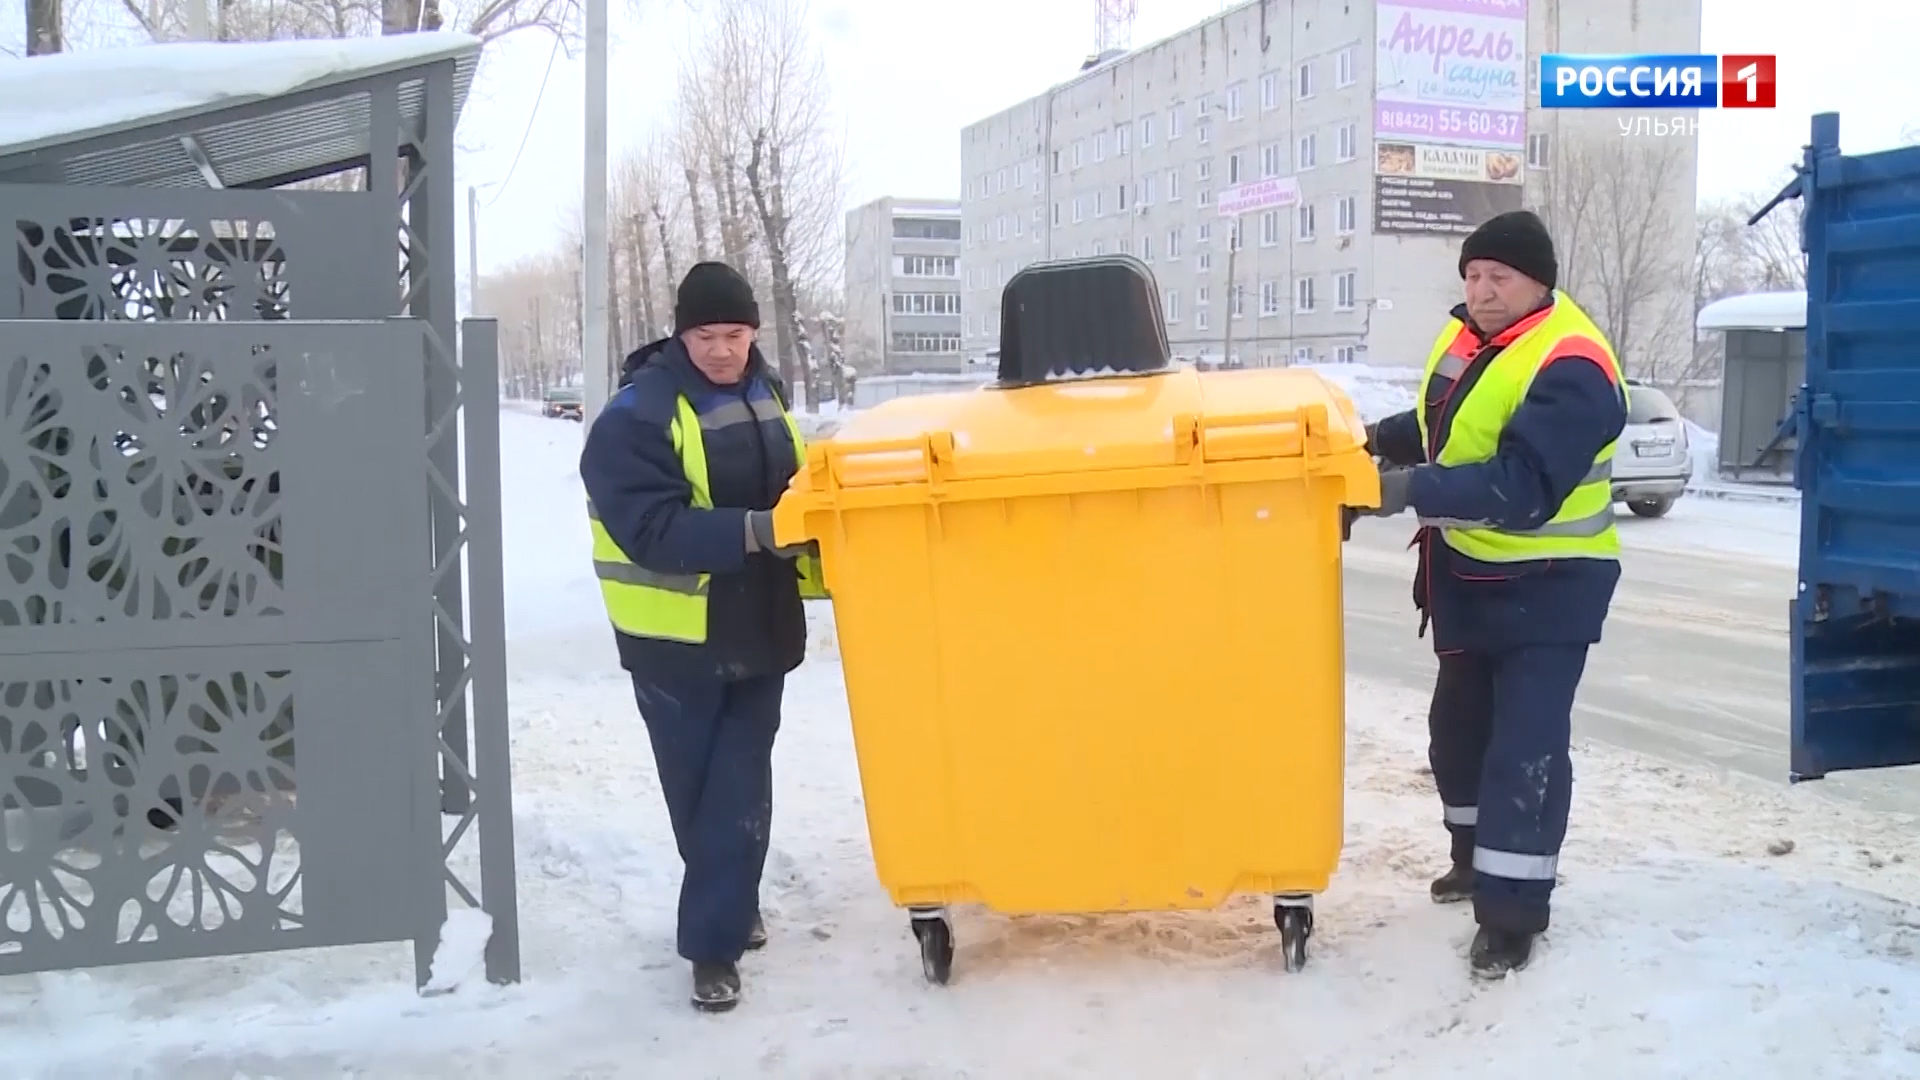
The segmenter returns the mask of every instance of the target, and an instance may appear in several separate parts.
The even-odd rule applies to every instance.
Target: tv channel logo
[[[1776,108],[1776,55],[1748,54],[1700,55],[1688,54],[1647,54],[1609,55],[1544,54],[1540,60],[1540,107],[1545,108],[1631,108],[1635,109]]]

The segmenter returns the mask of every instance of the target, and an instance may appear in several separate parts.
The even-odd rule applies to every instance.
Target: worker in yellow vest
[[[692,966],[694,1006],[713,1013],[733,1008],[740,996],[739,958],[767,942],[757,894],[768,849],[772,791],[771,762],[786,675],[803,661],[806,636],[802,598],[823,596],[817,556],[810,548],[777,545],[769,513],[806,456],[802,436],[787,408],[784,389],[754,343],[761,319],[750,283],[729,265],[709,262],[694,265],[678,288],[674,334],[629,356],[622,384],[588,432],[580,464],[593,542],[592,558],[623,665],[630,674],[684,869],[678,908],[677,950]]]
[[[1431,885],[1436,902],[1473,901],[1478,930],[1469,952],[1475,975],[1494,978],[1525,966],[1549,922],[1550,900],[1571,804],[1570,713],[1589,647],[1598,642],[1619,576],[1619,547],[1612,514],[1611,462],[1626,419],[1627,390],[1618,359],[1602,333],[1569,297],[1556,290],[1558,267],[1551,238],[1538,216],[1521,211],[1495,216],[1464,240],[1459,265],[1466,292],[1431,348],[1416,409],[1383,419],[1369,433],[1370,448],[1383,463],[1381,517],[1413,509],[1419,520],[1414,598],[1424,634],[1430,618],[1439,668],[1430,714],[1430,758],[1452,844],[1452,867]]]

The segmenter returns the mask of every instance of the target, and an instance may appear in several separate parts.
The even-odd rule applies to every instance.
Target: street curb
[[[1717,486],[1695,486],[1689,485],[1685,492],[1690,496],[1724,501],[1779,505],[1797,505],[1801,501],[1798,490],[1788,489],[1777,492],[1762,489],[1748,490]]]

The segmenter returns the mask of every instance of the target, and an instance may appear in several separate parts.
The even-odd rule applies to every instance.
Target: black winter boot
[[[712,964],[695,962],[693,966],[693,988],[691,1000],[695,1008],[705,1012],[716,1013],[731,1011],[738,1003],[742,984],[735,964]]]
[[[756,916],[748,935],[745,947],[748,951],[756,951],[764,948],[768,942],[768,935],[763,917]]]
[[[1488,928],[1483,926],[1477,931],[1470,949],[1470,965],[1473,976],[1482,979],[1496,979],[1524,969],[1530,961],[1535,940],[1534,934]]]
[[[1431,882],[1430,893],[1434,902],[1440,904],[1450,904],[1464,902],[1472,899],[1475,880],[1475,872],[1470,864],[1465,865],[1456,863],[1444,874]]]

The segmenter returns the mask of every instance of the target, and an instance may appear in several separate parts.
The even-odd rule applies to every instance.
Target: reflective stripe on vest
[[[1444,442],[1434,460],[1443,467],[1476,464],[1493,458],[1501,431],[1519,407],[1539,369],[1563,355],[1583,355],[1604,364],[1625,405],[1627,390],[1618,359],[1602,332],[1570,298],[1556,290],[1553,309],[1491,358],[1455,409]],[[1529,530],[1508,530],[1487,522],[1421,517],[1421,524],[1437,528],[1448,545],[1471,559],[1495,563],[1561,558],[1618,559],[1619,545],[1614,523],[1611,477],[1616,443],[1601,448],[1586,474],[1547,523]],[[1470,370],[1473,358],[1454,351],[1465,330],[1461,321],[1450,319],[1431,352],[1420,387],[1418,417],[1423,445],[1432,445],[1426,404],[1434,377],[1458,380]],[[1479,346],[1466,334],[1466,343]]]
[[[707,601],[711,574],[687,575],[659,573],[634,564],[606,530],[591,500],[588,504],[594,570],[610,620],[618,631],[632,636],[698,644],[707,640]],[[797,423],[776,400],[728,401],[703,416],[681,395],[668,431],[691,490],[690,508],[713,509],[703,433],[742,423],[758,423],[777,418],[783,421],[791,436],[797,467],[805,462],[805,444]],[[818,559],[807,555],[798,560],[802,598],[825,597]]]

